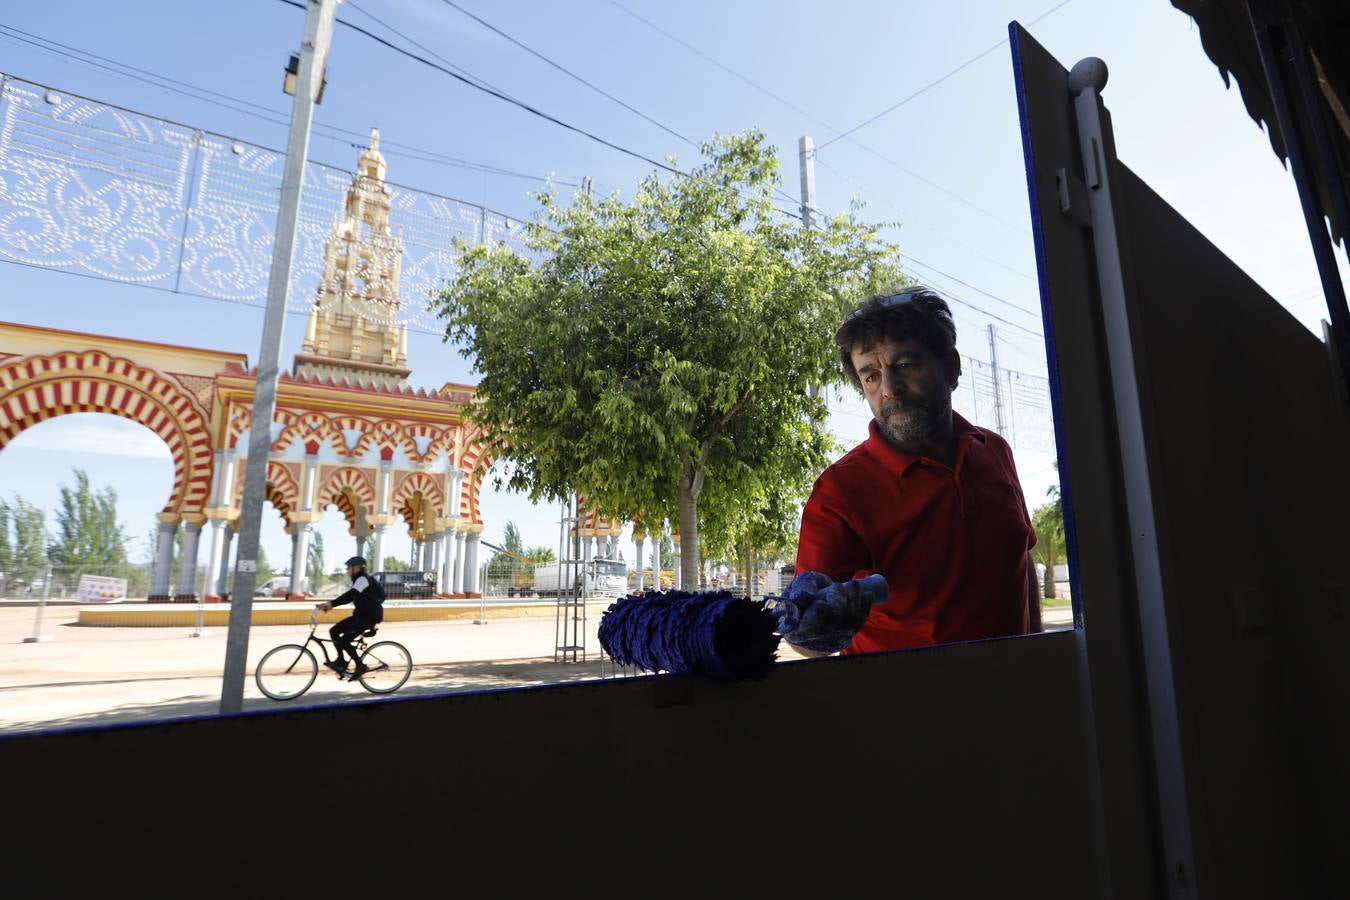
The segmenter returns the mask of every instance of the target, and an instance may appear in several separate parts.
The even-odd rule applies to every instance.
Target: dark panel
[[[1081,632],[1082,702],[1101,772],[1094,791],[1101,895],[1128,898],[1162,895],[1162,867],[1150,798],[1153,790],[1141,678],[1137,615],[1112,396],[1077,127],[1065,69],[1015,22],[1010,28],[1044,320],[1072,582],[1077,614],[1086,627]],[[1068,198],[1067,209],[1061,209],[1061,192]]]
[[[1081,723],[1077,703],[1075,637],[1064,633],[920,651],[785,664],[760,683],[729,684],[669,677],[386,702],[0,740],[8,820],[6,879],[50,884],[68,897],[119,882],[221,888],[234,881],[270,891],[311,879],[313,891],[333,891],[318,875],[347,871],[391,890],[411,880],[446,891],[478,886],[494,895],[595,889],[619,896],[670,895],[679,886],[755,885],[763,893],[831,888],[920,897],[1030,896],[1080,899],[1094,894]],[[81,865],[41,869],[31,850],[66,842]]]
[[[1204,800],[1218,896],[1323,896],[1335,879],[1329,865],[1350,841],[1346,828],[1350,649],[1340,599],[1350,581],[1350,524],[1349,431],[1325,347],[1122,164],[1116,173],[1121,222],[1126,226],[1136,362],[1141,388],[1171,630],[1191,696],[1189,730],[1200,765],[1190,767],[1192,787]]]

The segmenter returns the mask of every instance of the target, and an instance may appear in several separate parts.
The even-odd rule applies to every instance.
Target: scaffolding
[[[587,625],[583,571],[585,562],[581,554],[579,503],[577,495],[573,494],[561,504],[558,564],[558,586],[555,610],[555,638],[554,661],[565,663],[585,662],[587,657],[585,644]]]

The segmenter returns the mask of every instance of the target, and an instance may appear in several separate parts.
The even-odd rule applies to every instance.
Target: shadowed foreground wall
[[[276,712],[228,718],[17,737],[0,741],[9,834],[4,883],[47,888],[65,897],[118,885],[149,893],[207,894],[235,888],[270,891],[308,881],[308,891],[333,891],[321,873],[341,870],[391,891],[421,886],[413,895],[471,888],[506,896],[547,891],[639,896],[732,885],[762,893],[824,888],[882,890],[898,896],[1022,896],[1080,898],[1095,894],[1082,716],[1079,712],[1075,633],[1059,634],[876,656],[785,664],[760,683],[722,685],[699,679],[667,677]],[[338,818],[330,784],[353,800]],[[54,867],[39,856],[44,847],[60,854]]]

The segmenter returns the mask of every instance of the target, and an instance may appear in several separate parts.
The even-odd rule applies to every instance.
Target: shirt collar
[[[898,448],[881,434],[877,423],[874,418],[868,425],[869,436],[864,445],[868,453],[881,460],[886,467],[900,475],[921,459]],[[986,443],[986,436],[982,430],[974,426],[959,414],[953,412],[953,427],[957,442],[957,461],[961,459],[970,442]]]

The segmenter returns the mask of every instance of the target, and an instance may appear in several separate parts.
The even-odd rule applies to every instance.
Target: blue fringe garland
[[[694,593],[673,590],[626,596],[613,604],[604,612],[599,628],[599,644],[617,664],[651,671],[677,674],[698,673],[726,681],[762,677],[774,663],[780,637],[775,633],[776,621],[767,604],[724,590]]]

